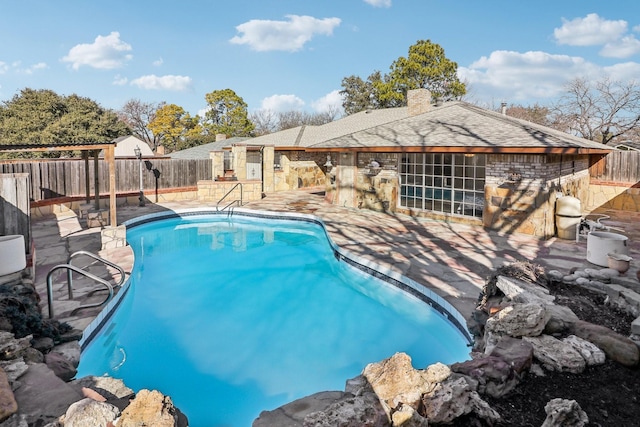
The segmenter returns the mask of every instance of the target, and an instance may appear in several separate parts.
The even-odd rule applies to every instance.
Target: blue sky
[[[603,75],[623,81],[640,77],[640,3],[635,1],[547,0],[526,1],[474,0],[185,0],[178,1],[0,0],[0,101],[8,101],[23,88],[50,89],[61,95],[76,94],[93,99],[106,108],[119,109],[130,99],[178,104],[194,116],[206,107],[205,94],[220,89],[232,88],[248,105],[250,113],[258,109],[321,111],[329,105],[341,104],[338,93],[343,78],[354,74],[365,79],[376,69],[386,74],[393,61],[408,54],[408,48],[419,40],[429,40],[442,46],[448,58],[458,63],[460,78],[467,83],[469,93],[465,100],[493,109],[503,101],[521,105],[548,104],[562,92],[563,84],[576,77],[598,78]]]

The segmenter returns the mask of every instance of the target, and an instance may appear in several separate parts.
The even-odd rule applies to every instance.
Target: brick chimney
[[[428,89],[421,88],[407,91],[407,97],[408,115],[413,116],[425,113],[431,110],[431,93]]]

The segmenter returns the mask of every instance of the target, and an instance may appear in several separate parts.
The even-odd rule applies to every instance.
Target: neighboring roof
[[[126,136],[122,136],[115,139],[116,146],[114,152],[115,158],[130,157],[136,157],[135,150],[137,146],[140,149],[142,157],[153,157],[154,153],[147,143],[133,135]]]
[[[302,149],[305,147],[376,126],[395,121],[407,117],[407,107],[385,109],[369,110],[353,114],[320,126],[309,125],[301,126],[254,138],[251,144],[262,145],[272,145],[279,149],[286,148],[297,148]]]
[[[464,102],[456,101],[433,107],[425,113],[400,119],[351,133],[347,133],[317,142],[306,148],[314,150],[340,150],[348,149],[362,151],[433,151],[433,148],[450,151],[501,152],[590,153],[605,153],[613,149],[604,145],[536,124],[480,108]]]
[[[631,150],[640,151],[640,142],[637,142],[628,140],[623,142],[615,144],[615,148],[623,150]]]
[[[173,152],[167,155],[167,157],[178,159],[209,159],[209,153],[213,151],[219,151],[226,147],[252,139],[247,137],[233,137],[228,139],[213,142],[182,150]]]

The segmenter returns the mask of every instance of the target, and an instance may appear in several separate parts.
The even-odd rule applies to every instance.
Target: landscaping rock
[[[304,418],[303,427],[333,427],[337,426],[350,427],[368,426],[375,427],[385,427],[389,426],[389,420],[386,413],[375,394],[370,393],[360,396],[344,395],[344,396],[321,411],[312,412]]]
[[[5,370],[0,369],[0,422],[5,420],[17,412],[18,408],[18,405],[16,401],[7,376],[4,371]]]
[[[621,335],[604,326],[596,325],[583,321],[577,321],[571,325],[570,332],[574,335],[591,342],[604,351],[607,357],[625,366],[632,367],[637,366],[640,360],[640,351],[634,342],[628,338]]]
[[[121,416],[118,421],[118,427],[137,427],[142,426],[167,427],[176,427],[178,424],[178,413],[172,402],[171,398],[155,390],[152,391],[144,389],[137,393],[135,398],[131,402],[122,412]]]
[[[533,358],[533,348],[531,344],[521,339],[510,337],[503,337],[495,346],[489,355],[499,357],[508,363],[514,371],[515,373],[520,374],[530,368]]]
[[[568,336],[560,341],[570,345],[579,352],[586,362],[587,366],[592,366],[604,364],[606,359],[606,355],[602,350],[592,343],[573,335]]]
[[[438,384],[432,392],[424,395],[422,401],[425,411],[427,420],[432,424],[446,424],[461,416],[468,414],[473,413],[479,418],[485,421],[489,426],[495,424],[500,418],[499,414],[492,409],[480,396],[476,391],[477,383],[469,377],[459,376],[455,378],[452,374],[445,382]]]
[[[66,412],[62,420],[64,427],[79,427],[106,426],[116,420],[120,412],[118,408],[105,402],[100,402],[89,398],[85,398],[71,405]]]
[[[547,417],[541,427],[554,427],[558,426],[567,427],[584,427],[588,422],[587,414],[583,411],[575,400],[570,400],[557,398],[548,402],[544,409]]]
[[[541,362],[545,368],[552,371],[578,373],[583,372],[586,366],[586,362],[579,352],[570,345],[548,335],[542,335],[538,337],[523,337],[523,340],[530,342],[533,346],[533,350],[534,358]]]
[[[106,376],[87,376],[76,380],[71,383],[70,384],[79,388],[80,391],[84,387],[89,388],[99,393],[107,399],[124,398],[128,397],[134,394],[133,390],[126,386],[122,380]]]
[[[490,353],[500,339],[504,336],[518,337],[527,336],[537,336],[541,334],[550,319],[550,314],[543,305],[532,303],[526,304],[516,304],[507,307],[497,313],[488,319],[485,325],[485,353]]]
[[[25,350],[31,346],[32,335],[29,335],[19,339],[15,338],[13,333],[4,331],[0,331],[0,360],[10,360],[15,359],[21,356]]]
[[[315,412],[322,412],[331,405],[345,398],[353,396],[351,393],[346,393],[339,391],[329,391],[318,393],[296,400],[271,411],[262,411],[257,419],[253,421],[252,427],[271,427],[275,426],[284,427],[302,427],[306,416]]]
[[[425,372],[414,369],[411,364],[411,359],[406,353],[396,353],[391,357],[380,362],[368,364],[363,370],[362,375],[369,383],[373,390],[380,400],[390,420],[391,415],[401,403],[412,407],[418,410],[422,395],[434,389],[435,385],[428,382]]]
[[[487,394],[493,397],[500,397],[505,395],[515,388],[519,381],[512,367],[500,357],[481,355],[482,356],[460,363],[455,363],[450,367],[453,372],[460,373],[475,379],[478,383],[478,392],[482,394]]]
[[[52,352],[45,355],[45,363],[55,374],[57,376],[66,382],[72,380],[75,376],[77,372],[76,366],[66,358],[66,357],[59,353]]]
[[[80,361],[81,349],[80,345],[78,341],[70,341],[58,345],[52,348],[50,353],[55,353],[59,354],[71,364],[74,368],[78,367]]]

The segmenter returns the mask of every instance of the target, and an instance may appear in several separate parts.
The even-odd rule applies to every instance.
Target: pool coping
[[[198,216],[223,215],[230,218],[237,214],[246,217],[301,221],[317,224],[321,226],[337,260],[344,262],[366,274],[370,275],[414,296],[430,306],[453,325],[462,335],[470,347],[473,343],[472,335],[466,326],[466,320],[458,310],[443,298],[425,286],[399,273],[370,260],[366,259],[338,246],[331,238],[327,230],[326,224],[317,215],[289,212],[277,212],[240,208],[236,208],[230,211],[224,211],[208,208],[187,208],[147,214],[122,222],[126,229],[165,219]],[[131,276],[129,276],[119,291],[100,312],[92,322],[86,327],[79,343],[82,351],[92,341],[111,318],[127,294],[130,287]]]

